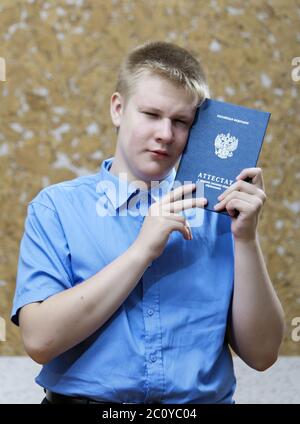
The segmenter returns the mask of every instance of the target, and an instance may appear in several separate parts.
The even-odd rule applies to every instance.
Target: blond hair
[[[125,97],[130,96],[135,83],[141,74],[147,71],[161,76],[184,88],[197,99],[200,105],[204,99],[209,96],[209,91],[204,72],[200,63],[188,50],[171,43],[158,41],[156,42],[148,42],[137,47],[128,54],[121,65],[117,83],[116,90]]]

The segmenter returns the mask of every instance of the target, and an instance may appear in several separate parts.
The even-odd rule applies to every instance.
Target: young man
[[[52,403],[104,402],[125,403],[233,403],[235,380],[228,343],[248,365],[258,370],[264,370],[275,362],[282,339],[284,325],[283,312],[267,272],[257,237],[258,217],[265,200],[262,173],[259,168],[245,169],[230,188],[225,191],[216,209],[226,208],[232,217],[203,210],[203,223],[191,229],[184,213],[204,206],[207,200],[184,198],[196,188],[192,184],[170,190],[174,182],[174,167],[184,148],[197,106],[209,95],[201,66],[189,52],[173,44],[157,42],[140,46],[127,56],[122,66],[116,91],[111,97],[111,116],[118,133],[115,157],[105,160],[97,174],[54,185],[42,190],[30,204],[20,251],[17,286],[12,315],[13,322],[20,325],[25,348],[32,359],[44,365],[36,381],[47,390],[47,400]],[[247,177],[252,178],[252,184],[242,181]],[[235,209],[239,211],[237,218],[233,213]]]

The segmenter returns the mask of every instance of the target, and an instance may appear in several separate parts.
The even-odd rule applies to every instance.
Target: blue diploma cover
[[[214,205],[218,202],[217,197],[236,181],[236,177],[243,169],[256,166],[271,113],[211,99],[206,99],[197,110],[193,124],[190,131],[187,143],[181,157],[175,180],[183,184],[192,182],[197,183],[197,194],[206,197],[208,201],[206,208],[215,212]],[[227,214],[226,210],[219,212]]]

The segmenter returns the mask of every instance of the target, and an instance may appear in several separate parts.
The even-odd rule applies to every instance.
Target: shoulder
[[[78,177],[74,179],[60,182],[51,185],[44,188],[30,201],[28,206],[30,211],[33,207],[36,208],[42,207],[50,209],[55,213],[57,209],[57,205],[67,201],[70,196],[82,197],[89,189],[93,190],[99,180],[99,172],[94,174]]]

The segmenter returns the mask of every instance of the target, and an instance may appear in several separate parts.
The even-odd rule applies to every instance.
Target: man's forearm
[[[258,240],[259,239],[247,241],[245,240],[235,240],[235,261],[234,292],[232,310],[230,336],[230,343],[238,355],[251,366],[258,369],[264,369],[271,365],[277,358],[279,348],[283,337],[284,329],[284,314],[282,308],[269,277]]]
[[[84,340],[102,326],[113,314],[124,301],[135,287],[148,265],[148,260],[137,247],[133,244],[127,251],[92,277],[72,288],[52,296],[39,304],[26,305],[32,309],[30,311],[30,319],[26,318],[26,325],[22,326],[22,333],[25,347],[34,360],[41,363],[45,363]],[[22,314],[26,315],[26,306],[20,312],[20,324],[22,320]]]

